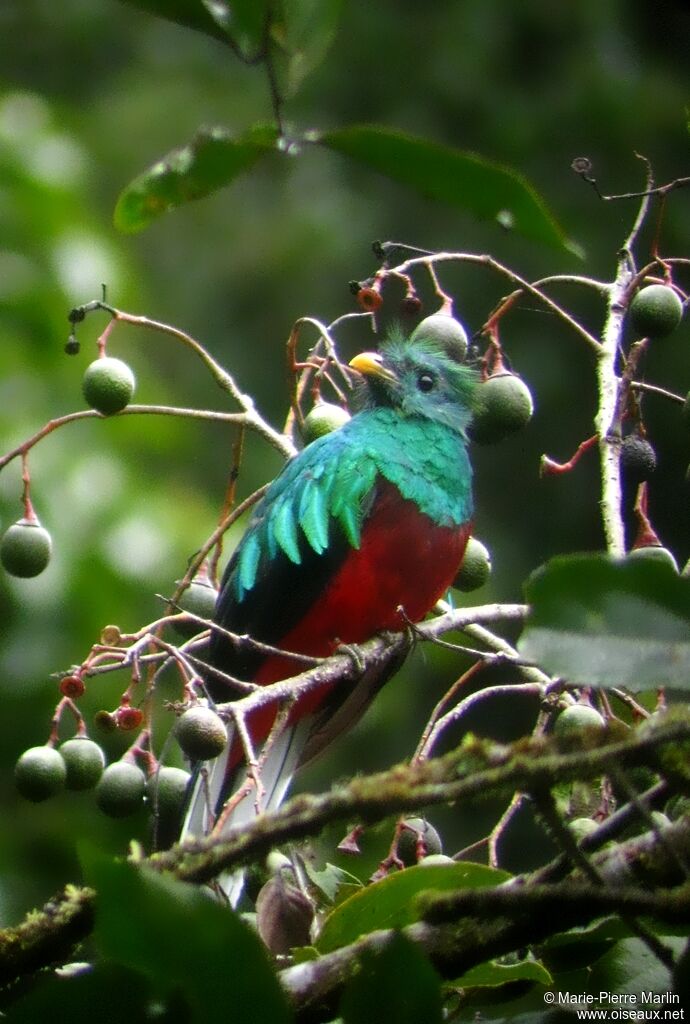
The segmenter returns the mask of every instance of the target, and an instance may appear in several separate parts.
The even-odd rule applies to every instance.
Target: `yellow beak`
[[[375,352],[364,352],[357,355],[349,362],[349,366],[361,374],[372,376],[391,381],[397,381],[397,376],[383,364],[383,360],[380,354]]]

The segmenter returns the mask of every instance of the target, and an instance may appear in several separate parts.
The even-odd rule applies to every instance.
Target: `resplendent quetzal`
[[[471,470],[464,431],[470,419],[475,373],[456,359],[458,353],[438,341],[404,338],[396,333],[377,352],[361,353],[349,364],[362,376],[355,393],[360,410],[339,429],[315,440],[283,468],[260,501],[225,573],[214,617],[221,627],[280,649],[321,657],[331,654],[339,644],[363,642],[382,630],[404,629],[405,620],[420,621],[449,587],[461,563],[472,522]],[[262,808],[273,808],[282,800],[294,771],[360,715],[385,680],[378,678],[348,688],[306,693],[292,709],[286,731],[274,742],[262,768]],[[231,738],[225,753],[209,765],[206,783],[195,786],[183,833],[200,835],[209,832],[228,797],[247,777],[240,743]],[[235,644],[216,632],[211,640],[210,663],[231,676],[263,685],[295,675],[306,667],[302,662]],[[261,708],[248,724],[255,749],[259,750],[275,718],[274,707]],[[224,819],[222,828],[248,821],[255,813],[256,793],[251,793]],[[209,674],[208,691],[216,702],[234,699],[236,692]]]

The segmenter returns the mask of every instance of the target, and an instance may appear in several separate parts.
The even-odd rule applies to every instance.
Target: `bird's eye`
[[[419,390],[426,393],[432,390],[435,384],[435,379],[430,373],[421,373],[417,380],[417,386]]]

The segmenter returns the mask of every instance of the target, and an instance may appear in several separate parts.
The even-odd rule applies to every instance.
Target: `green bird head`
[[[355,390],[354,404],[360,409],[388,407],[397,410],[404,417],[420,417],[444,424],[463,434],[472,416],[476,386],[479,378],[475,370],[453,357],[452,351],[436,341],[406,338],[397,330],[391,333],[378,352],[363,352],[353,358],[349,365],[363,376]]]

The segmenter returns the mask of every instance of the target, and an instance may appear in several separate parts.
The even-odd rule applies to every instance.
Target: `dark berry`
[[[657,461],[655,450],[649,441],[638,434],[630,434],[624,438],[621,447],[621,465],[626,481],[634,486],[650,478],[656,469]]]
[[[311,926],[314,916],[314,908],[307,896],[289,880],[289,873],[278,872],[263,885],[256,900],[257,928],[261,938],[271,953],[275,955],[288,954],[292,948],[309,945]]]
[[[349,412],[341,406],[326,402],[320,402],[311,409],[304,420],[302,431],[305,445],[339,428],[351,418]]]
[[[22,578],[31,578],[40,574],[48,565],[52,551],[52,541],[49,532],[41,526],[38,520],[23,518],[11,525],[5,533],[0,544],[0,560],[7,572],[14,576]]]
[[[658,284],[652,284],[640,289],[632,299],[629,309],[630,321],[635,331],[641,336],[653,339],[666,337],[677,327],[683,317],[683,305],[677,293],[669,286]]]
[[[73,356],[78,354],[80,350],[80,343],[74,335],[70,335],[66,343],[65,342],[64,350],[67,355]]]
[[[488,378],[476,388],[476,409],[468,430],[469,437],[478,444],[487,444],[499,441],[521,429],[529,422],[533,414],[533,399],[529,389],[522,379],[511,373],[503,371]]]
[[[180,747],[185,755],[192,760],[209,760],[218,756],[224,749],[227,743],[227,733],[225,724],[221,718],[211,709],[202,705],[196,705],[185,711],[178,720],[176,725],[175,734]]]
[[[67,769],[66,782],[67,789],[80,791],[91,789],[96,786],[103,773],[105,765],[105,757],[103,751],[99,745],[86,737],[75,737],[61,744],[59,752],[63,758]]]
[[[471,536],[467,543],[462,563],[453,583],[454,587],[464,592],[470,592],[477,589],[485,584],[491,574],[492,568],[490,553],[482,542]]]
[[[82,391],[87,404],[105,416],[114,414],[124,409],[132,399],[136,384],[134,375],[130,367],[120,359],[109,357],[95,359],[86,369],[82,383]]]
[[[107,733],[115,731],[117,728],[117,719],[113,714],[105,710],[99,710],[94,717],[94,722],[98,728]]]
[[[416,295],[412,294],[413,295],[407,295],[403,300],[401,306],[402,312],[406,315],[416,315],[421,311],[422,305],[420,298]]]
[[[67,775],[67,769],[61,754],[53,747],[45,745],[28,748],[20,757],[15,766],[14,776],[17,789],[23,797],[33,802],[40,802],[58,794],[64,788]]]
[[[402,829],[399,835],[397,847],[397,854],[400,860],[407,866],[413,866],[423,857],[433,854],[442,854],[442,842],[438,831],[425,819],[415,817],[404,820]]]
[[[122,818],[133,814],[142,805],[146,786],[146,781],[143,771],[136,765],[122,760],[110,764],[104,771],[96,787],[96,802],[100,810],[107,815],[114,818]]]

